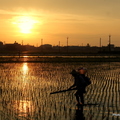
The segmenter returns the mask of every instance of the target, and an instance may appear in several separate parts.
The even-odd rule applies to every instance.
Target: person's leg
[[[84,97],[83,93],[78,94],[80,95],[81,103],[84,104]]]
[[[78,104],[80,104],[80,100],[79,96],[78,91],[75,93],[76,99]]]

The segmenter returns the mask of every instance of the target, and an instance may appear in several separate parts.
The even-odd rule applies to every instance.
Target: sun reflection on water
[[[22,90],[25,94],[25,90],[28,89],[29,89],[29,85],[30,81],[28,73],[29,70],[28,65],[27,63],[23,63],[22,70],[22,83],[21,84]]]
[[[25,75],[26,75],[28,71],[28,67],[27,63],[24,63],[22,68],[24,76]]]
[[[18,116],[22,116],[26,117],[32,114],[34,110],[34,107],[31,101],[19,100],[21,101],[14,101],[13,104],[13,108],[16,113],[17,111]]]

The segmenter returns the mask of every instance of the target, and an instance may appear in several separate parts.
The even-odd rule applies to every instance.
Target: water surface
[[[85,119],[95,119],[99,120],[106,119],[118,119],[118,116],[113,116],[114,113],[120,115],[120,94],[119,96],[120,88],[120,82],[119,77],[120,69],[119,67],[120,63],[116,62],[116,63],[87,63],[80,62],[82,63],[78,63],[71,62],[73,63],[0,63],[0,87],[1,91],[0,98],[0,116],[1,120],[59,120],[75,120],[80,119],[82,120],[85,116]],[[70,74],[71,70],[78,68],[82,66],[87,67],[88,69],[88,75],[91,79],[92,83],[87,89],[87,93],[85,95],[85,101],[86,105],[83,107],[83,111],[76,109],[76,102],[74,94],[75,90],[67,92],[50,95],[51,92],[67,89],[72,85],[74,80]]]

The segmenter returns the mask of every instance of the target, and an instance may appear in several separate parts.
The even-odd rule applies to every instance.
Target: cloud
[[[9,0],[3,0],[5,1],[1,1],[0,8],[6,10],[10,10],[15,11],[13,10],[17,9],[21,11],[23,11],[21,10],[28,12],[31,10],[29,9],[35,9],[33,10],[39,11],[41,10],[45,12],[45,11],[57,13],[75,14],[84,15],[94,15],[103,16],[101,15],[108,16],[117,16],[120,10],[120,0],[99,0],[101,1],[95,0],[62,0],[29,0],[21,0],[15,1],[17,0],[13,0],[7,1]]]

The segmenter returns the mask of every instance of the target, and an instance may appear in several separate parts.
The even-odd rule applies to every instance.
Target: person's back
[[[70,74],[72,74],[72,77],[73,75],[75,82],[74,80],[74,84],[70,87],[75,87],[80,90],[81,89],[83,89],[86,85],[87,87],[87,84],[85,79],[85,77],[86,79],[85,74],[81,74],[77,71],[73,70]]]
[[[85,75],[83,74],[79,74],[76,81],[77,81],[76,84],[77,87],[82,87],[86,86],[87,82],[86,84],[85,77]]]
[[[77,72],[75,74],[75,71],[73,72],[74,74],[72,74],[75,80],[73,85],[68,89],[70,89],[76,86],[77,90],[77,92],[75,94],[78,104],[80,104],[80,100],[81,99],[81,103],[84,104],[84,96],[83,95],[86,91],[85,90],[86,86],[90,84],[91,83],[87,82],[91,80],[87,77],[85,75],[87,71],[85,68],[79,68]],[[80,98],[79,100],[79,96]]]

